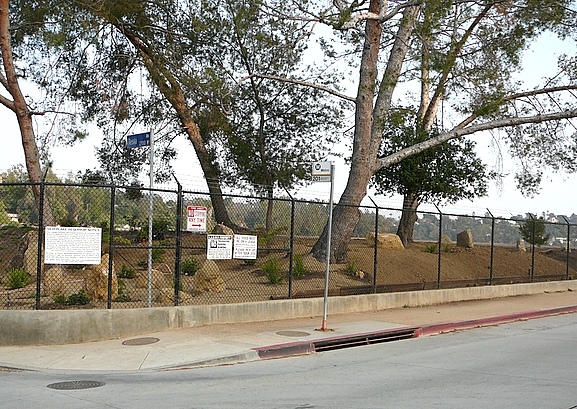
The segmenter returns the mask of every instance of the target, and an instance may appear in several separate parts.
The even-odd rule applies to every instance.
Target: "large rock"
[[[526,246],[525,241],[521,238],[522,239],[518,239],[516,245],[517,251],[522,252],[526,252]]]
[[[234,236],[234,231],[230,228],[222,224],[216,224],[212,230],[213,234]]]
[[[154,299],[154,301],[164,305],[174,305],[174,288],[161,288],[157,293]],[[191,295],[183,291],[179,291],[179,305],[186,304],[191,304],[193,299]]]
[[[46,296],[51,296],[65,293],[65,278],[66,270],[61,266],[56,266],[49,269],[42,274],[42,287],[43,291]]]
[[[377,247],[385,249],[404,249],[401,239],[395,234],[379,233],[376,238],[377,242]],[[371,231],[366,237],[366,241],[369,247],[374,247],[375,243],[375,233]]]
[[[196,280],[195,291],[199,293],[208,292],[220,292],[225,291],[226,287],[221,275],[220,269],[214,260],[206,260],[200,270],[196,273],[195,278]]]
[[[461,247],[472,248],[474,247],[472,233],[470,229],[466,229],[466,230],[461,232],[457,234],[457,246]]]
[[[89,298],[94,301],[104,301],[108,299],[108,279],[109,271],[108,273],[109,256],[108,254],[104,254],[101,259],[101,263],[97,265],[93,265],[89,270],[87,279],[86,280],[86,293]],[[111,296],[113,300],[118,297],[118,283],[113,262],[112,267],[112,287]]]
[[[450,246],[454,243],[453,242],[449,236],[445,234],[444,233],[441,237],[441,247],[443,250],[446,246]]]

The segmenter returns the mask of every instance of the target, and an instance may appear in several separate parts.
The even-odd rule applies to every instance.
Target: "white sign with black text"
[[[220,260],[228,259],[232,259],[233,249],[233,236],[227,235],[213,235],[209,234],[207,237],[207,259]]]
[[[238,259],[257,259],[257,236],[251,235],[234,235],[234,249],[233,258]]]
[[[45,228],[45,235],[44,262],[47,264],[100,264],[101,260],[101,246],[102,228],[67,227],[49,226]]]

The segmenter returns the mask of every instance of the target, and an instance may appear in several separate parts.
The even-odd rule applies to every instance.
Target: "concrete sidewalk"
[[[329,315],[327,321],[328,331],[319,331],[322,321],[321,317],[313,317],[252,323],[213,325],[151,333],[131,338],[76,344],[41,346],[10,346],[0,347],[0,370],[21,369],[45,371],[122,371],[161,370],[227,364],[290,356],[318,351],[321,345],[336,345],[348,342],[353,344],[364,338],[379,339],[390,336],[402,338],[436,334],[449,331],[553,315],[577,312],[577,292],[566,291],[475,301],[470,301],[422,307],[392,309],[336,315]]]

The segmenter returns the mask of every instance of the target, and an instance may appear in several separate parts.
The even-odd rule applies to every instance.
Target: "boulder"
[[[525,241],[521,238],[522,239],[518,239],[516,245],[517,251],[522,252],[526,252],[526,248]]]
[[[444,233],[441,237],[441,247],[442,249],[453,244],[453,242],[449,236],[445,234]]]
[[[404,249],[401,239],[395,234],[379,233],[376,238],[377,242],[377,247],[385,249]],[[374,247],[375,243],[375,233],[371,231],[366,237],[366,241],[369,247]]]
[[[206,260],[200,270],[196,273],[195,277],[196,281],[195,286],[195,291],[199,293],[208,292],[215,292],[215,293],[224,291],[226,287],[221,275],[220,269],[214,260]]]
[[[165,305],[174,305],[174,288],[161,288],[157,293],[154,299],[155,302]],[[191,304],[193,299],[191,295],[183,291],[179,291],[179,305],[184,304]]]
[[[104,254],[101,259],[101,263],[97,265],[93,265],[88,271],[88,275],[86,279],[86,293],[89,298],[94,301],[104,301],[108,299],[108,273],[109,256],[108,254]],[[117,277],[114,270],[114,264],[112,264],[112,288],[111,295],[112,299],[118,298],[118,284]]]
[[[457,246],[462,247],[469,248],[473,248],[474,246],[472,233],[470,229],[466,229],[466,230],[461,232],[457,234]]]
[[[65,293],[65,275],[66,271],[64,267],[60,266],[56,266],[49,269],[42,274],[42,287],[43,291],[46,296],[51,296]]]
[[[230,228],[222,224],[216,224],[212,231],[214,233],[212,234],[223,235],[234,236],[234,231]]]

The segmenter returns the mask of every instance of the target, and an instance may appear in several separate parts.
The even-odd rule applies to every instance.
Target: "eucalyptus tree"
[[[577,102],[573,93],[576,89],[575,56],[561,57],[559,74],[548,80],[540,88],[527,90],[514,81],[511,74],[521,68],[521,54],[534,39],[547,30],[555,32],[568,42],[574,39],[576,15],[573,1],[533,0],[489,1],[454,1],[444,0],[391,2],[382,0],[359,1],[295,2],[300,18],[328,24],[340,32],[349,30],[353,33],[341,36],[358,56],[358,86],[355,98],[355,121],[352,141],[351,166],[347,184],[333,215],[331,255],[333,261],[345,262],[347,246],[359,216],[357,207],[365,196],[370,179],[378,171],[446,141],[489,130],[504,129],[505,138],[514,154],[536,171],[546,166],[573,171],[575,166],[575,144],[569,135],[564,135],[566,120],[577,116]],[[389,111],[399,84],[412,81],[427,88],[420,121],[424,129],[437,118],[439,106],[443,103],[452,108],[450,124],[440,133],[383,157],[379,153]],[[316,258],[324,259],[328,229],[328,225],[312,250]],[[530,182],[540,177],[538,172],[533,179],[529,178]]]

